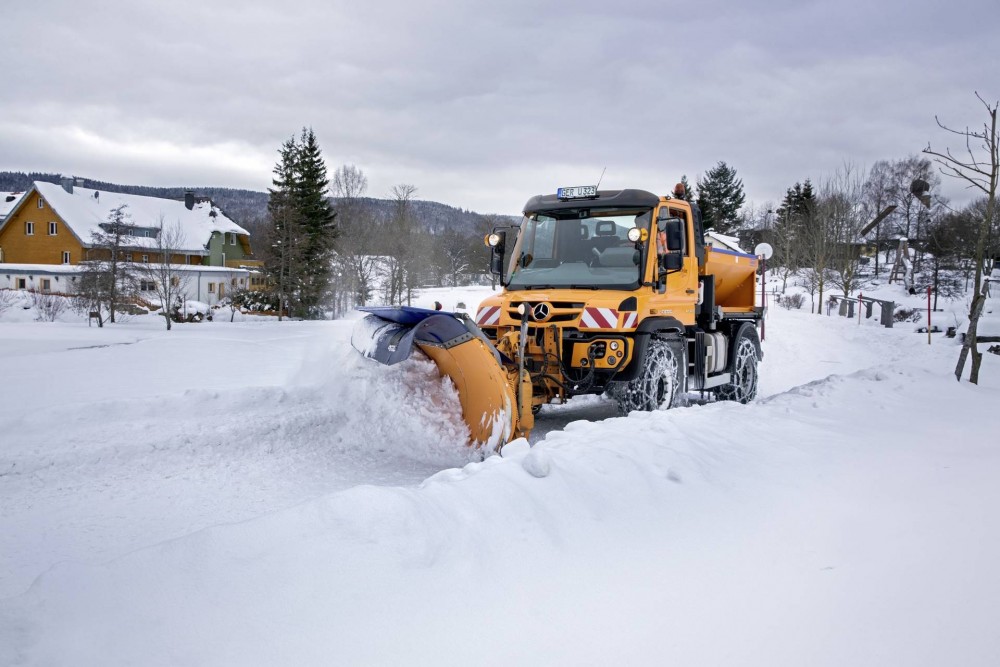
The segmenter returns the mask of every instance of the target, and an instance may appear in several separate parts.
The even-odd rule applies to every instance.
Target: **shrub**
[[[0,291],[0,314],[12,307],[17,300],[17,295],[13,290],[5,289]]]
[[[36,313],[36,320],[41,321],[54,322],[57,318],[67,307],[67,298],[50,293],[31,290],[29,293],[32,306]]]
[[[272,292],[241,290],[233,294],[232,301],[241,311],[248,312],[273,312],[278,310],[279,304],[278,295]]]
[[[777,301],[779,305],[786,309],[800,309],[804,303],[805,295],[801,293],[792,294],[778,297]]]

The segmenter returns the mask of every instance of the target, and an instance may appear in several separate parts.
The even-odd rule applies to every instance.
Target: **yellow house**
[[[0,262],[9,264],[42,265],[70,265],[92,259],[104,259],[93,247],[93,235],[104,232],[113,211],[122,208],[129,226],[129,259],[136,262],[159,262],[160,258],[156,252],[158,234],[163,230],[178,230],[180,239],[170,259],[171,263],[231,267],[255,267],[261,263],[252,257],[248,232],[230,219],[207,198],[196,198],[190,192],[183,201],[99,191],[81,187],[80,182],[64,179],[62,185],[38,181],[25,193],[7,204],[10,208],[0,220]]]

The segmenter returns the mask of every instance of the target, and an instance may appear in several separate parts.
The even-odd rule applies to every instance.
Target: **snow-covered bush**
[[[13,290],[5,289],[0,291],[0,314],[1,314],[10,308],[18,301],[16,293]]]
[[[279,305],[277,295],[272,292],[241,290],[233,294],[232,299],[234,304],[241,310],[245,312],[273,312],[278,310]]]
[[[68,305],[66,297],[46,292],[32,290],[29,292],[32,306],[36,313],[36,320],[41,321],[54,322],[61,313],[65,311]]]
[[[800,309],[804,303],[805,297],[804,293],[796,293],[783,296],[779,296],[777,299],[777,303],[785,309],[796,310]]]

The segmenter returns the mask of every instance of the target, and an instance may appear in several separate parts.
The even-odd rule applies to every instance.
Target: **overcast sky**
[[[638,187],[665,194],[684,173],[692,182],[721,159],[736,167],[751,200],[777,200],[795,180],[820,179],[848,159],[862,166],[950,141],[934,124],[935,113],[951,125],[981,124],[985,114],[972,92],[1000,99],[1000,2],[996,0],[876,0],[736,2],[700,1],[461,2],[386,0],[299,2],[136,1],[6,2],[0,17],[0,170],[42,170],[129,184],[210,185],[266,189],[280,143],[305,125],[314,127],[330,169],[353,162],[370,177],[369,196],[385,197],[394,183],[415,184],[419,197],[484,212],[516,213],[529,197],[565,185],[594,184],[606,166],[602,188]],[[945,193],[961,200],[967,197],[957,184],[945,182]]]

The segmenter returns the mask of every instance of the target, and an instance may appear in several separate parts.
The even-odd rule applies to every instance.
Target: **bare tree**
[[[807,274],[808,285],[811,294],[817,294],[819,298],[813,300],[815,314],[822,314],[823,298],[828,277],[828,270],[835,251],[835,241],[831,227],[832,216],[828,214],[820,215],[818,209],[810,224],[802,226],[799,231],[799,241],[802,261],[805,266],[811,267]]]
[[[335,171],[331,183],[331,191],[336,200],[335,208],[341,234],[335,243],[336,253],[336,269],[353,293],[353,301],[361,306],[368,305],[379,265],[377,250],[380,231],[366,206],[363,198],[367,190],[368,182],[364,172],[353,165],[344,165]]]
[[[862,242],[861,231],[871,217],[864,195],[866,178],[864,172],[847,163],[822,186],[817,216],[825,218],[821,226],[828,231],[830,248],[829,265],[833,285],[842,289],[845,296],[850,296],[860,285],[861,250]]]
[[[929,143],[924,153],[934,156],[934,161],[938,163],[943,174],[966,182],[967,187],[981,191],[987,198],[985,213],[979,227],[974,257],[975,267],[974,295],[970,309],[969,327],[955,370],[956,379],[960,381],[970,349],[973,355],[969,381],[977,385],[982,357],[977,345],[977,327],[986,297],[983,291],[983,271],[987,244],[991,234],[995,215],[997,186],[1000,175],[1000,144],[997,133],[997,122],[998,102],[988,103],[976,92],[976,96],[986,110],[987,118],[981,130],[973,130],[967,127],[963,130],[955,130],[945,125],[935,116],[936,123],[940,128],[961,138],[964,144],[964,152],[957,156],[948,147],[942,152],[933,150]]]
[[[802,268],[797,273],[801,286],[805,288],[806,292],[810,295],[811,303],[811,312],[822,313],[822,300],[821,295],[818,304],[816,297],[822,286],[825,285],[826,277],[820,275],[820,273],[811,268]]]
[[[879,160],[871,168],[864,188],[865,198],[869,213],[874,215],[873,220],[878,219],[872,232],[874,237],[875,249],[875,254],[874,276],[878,277],[880,272],[879,261],[880,254],[883,244],[883,225],[888,217],[894,212],[896,206],[893,200],[893,183],[892,164],[885,160]],[[883,213],[891,208],[888,213]]]
[[[950,298],[959,296],[962,292],[962,281],[961,276],[949,271],[942,271],[947,268],[956,268],[959,264],[963,239],[962,216],[955,213],[940,214],[933,216],[927,228],[926,250],[930,253],[932,286],[934,293],[933,309],[937,310],[939,296]]]
[[[909,239],[913,238],[922,239],[926,220],[922,212],[929,208],[930,200],[921,201],[914,193],[912,187],[913,182],[919,180],[926,182],[928,187],[927,196],[932,196],[940,184],[940,179],[934,172],[931,161],[927,158],[913,155],[892,162],[892,180],[889,193],[897,207],[894,213],[903,235]]]
[[[467,275],[471,267],[470,252],[470,240],[468,236],[454,229],[447,229],[438,236],[434,256],[434,263],[437,270],[437,286],[442,286],[446,282],[451,286],[457,286],[461,284],[463,274]]]
[[[401,303],[405,295],[407,306],[411,303],[413,289],[416,285],[417,274],[419,270],[420,252],[416,242],[417,238],[412,211],[412,202],[418,190],[415,186],[408,184],[398,184],[391,189],[394,205],[390,228],[385,231],[387,239],[388,251],[383,264],[385,273],[385,296],[387,303]]]
[[[135,274],[132,254],[136,250],[135,235],[135,226],[127,210],[127,205],[123,204],[110,212],[107,220],[99,225],[100,230],[92,233],[90,249],[88,253],[88,259],[91,263],[85,273],[95,275],[95,281],[107,290],[107,302],[110,323],[115,323],[117,310],[135,295]],[[106,274],[102,277],[96,277],[101,273]]]
[[[166,229],[161,218],[154,244],[149,248],[153,253],[152,261],[138,265],[140,278],[156,295],[161,305],[161,313],[164,317],[167,330],[171,330],[171,317],[174,306],[181,307],[182,296],[186,291],[188,278],[173,261],[178,250],[184,246],[185,237],[179,223]]]
[[[98,327],[103,327],[106,312],[110,313],[113,302],[113,287],[114,281],[107,262],[96,260],[89,260],[81,263],[81,274],[76,296],[73,300],[74,310],[79,314],[88,316],[92,313],[97,313]]]

